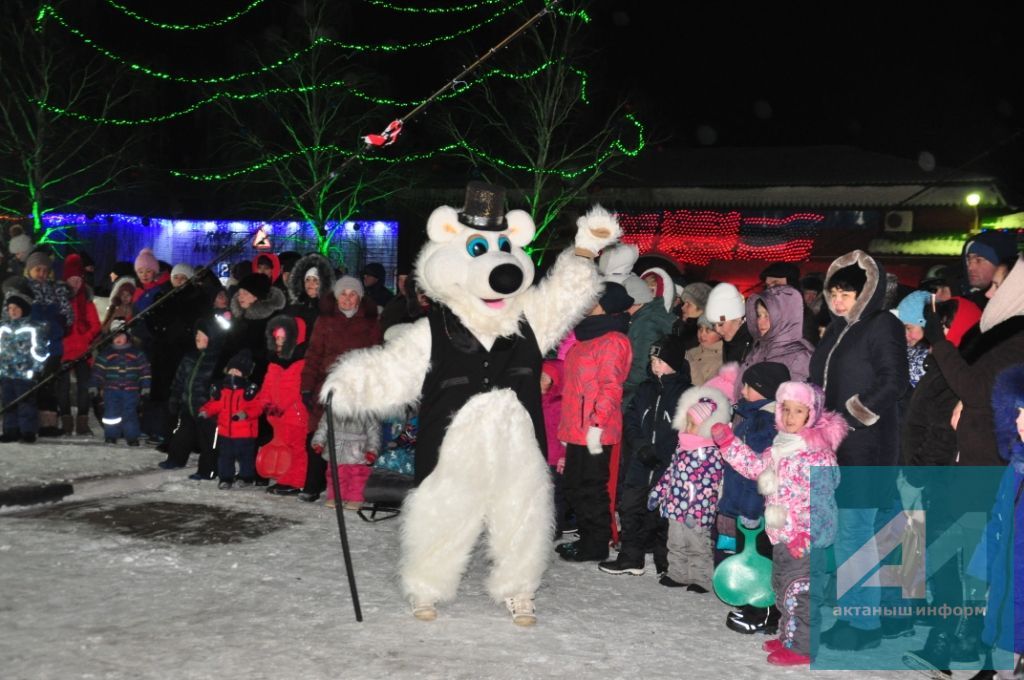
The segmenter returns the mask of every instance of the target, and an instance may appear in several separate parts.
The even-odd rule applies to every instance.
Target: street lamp
[[[977,233],[979,228],[979,218],[978,207],[981,202],[982,197],[979,191],[972,191],[965,196],[965,203],[972,208],[973,214],[973,222],[971,232],[973,233]]]

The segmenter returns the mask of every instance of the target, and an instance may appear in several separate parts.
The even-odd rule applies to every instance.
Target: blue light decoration
[[[141,249],[150,247],[158,259],[174,264],[205,265],[233,244],[244,240],[245,246],[228,262],[221,263],[216,270],[217,275],[226,278],[231,264],[253,258],[259,251],[251,245],[253,237],[261,226],[270,239],[272,253],[294,250],[304,254],[316,251],[317,235],[312,225],[300,221],[202,220],[171,219],[120,214],[51,213],[43,217],[44,227],[51,232],[64,231],[77,250],[90,254],[96,265],[97,276],[105,276],[116,261],[133,262]],[[368,262],[380,262],[388,274],[388,285],[393,287],[397,260],[399,223],[394,221],[363,220],[327,224],[335,232],[327,258],[337,267],[349,272],[359,272]]]

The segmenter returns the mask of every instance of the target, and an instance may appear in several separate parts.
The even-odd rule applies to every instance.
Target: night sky
[[[1002,11],[971,8],[956,14],[930,5],[905,8],[859,5],[818,5],[801,8],[775,4],[751,7],[722,3],[670,3],[676,9],[653,12],[623,1],[612,6],[608,29],[617,31],[614,74],[620,82],[635,81],[633,97],[637,107],[667,137],[666,146],[753,146],[845,144],[916,160],[923,151],[932,154],[939,166],[954,168],[988,152],[969,168],[1004,174],[1015,171],[1023,140],[1003,143],[1022,127],[1022,105],[1019,46],[1011,40],[1014,28]]]
[[[1016,161],[1023,139],[1006,142],[1024,123],[1018,46],[1013,41],[1013,24],[1001,10],[971,7],[954,13],[929,4],[910,7],[824,4],[747,6],[734,3],[637,2],[600,0],[588,5],[593,19],[585,38],[591,53],[591,85],[598,106],[622,97],[648,127],[655,148],[663,151],[700,146],[791,146],[844,144],[912,159],[930,153],[937,165],[953,169],[981,156],[967,168],[1003,177],[1010,196],[1024,196],[1024,181]],[[224,73],[246,65],[245,43],[258,44],[295,22],[295,0],[270,0],[231,27],[207,34],[164,34],[117,15],[100,0],[85,0],[66,5],[82,29],[129,57],[158,68],[196,73]],[[517,24],[511,17],[468,38],[408,57],[366,56],[364,61],[379,74],[380,91],[404,98],[421,97],[446,82],[472,54],[482,52]],[[362,41],[420,39],[464,25],[465,17],[418,17],[398,16],[357,1],[350,4],[337,36]],[[149,150],[152,167],[217,167],[216,146],[202,134],[205,118],[198,116],[163,127]],[[246,5],[246,1],[153,3],[125,0],[124,4],[163,21],[205,20]],[[159,112],[195,97],[185,86],[150,84],[145,100],[134,105],[139,113]],[[430,135],[433,121],[427,116],[411,134]],[[68,35],[69,49],[84,49]]]

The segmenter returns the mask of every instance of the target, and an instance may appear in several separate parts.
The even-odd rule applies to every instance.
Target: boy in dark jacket
[[[3,322],[0,326],[0,392],[4,404],[10,404],[32,388],[42,373],[49,353],[46,325],[30,320],[32,307],[30,296],[23,292],[11,291],[4,301]],[[0,442],[14,442],[20,440],[25,443],[35,443],[39,426],[39,417],[35,395],[30,395],[5,412],[3,418],[3,434],[0,438]]]
[[[148,396],[151,383],[150,365],[146,354],[132,344],[127,329],[122,326],[111,341],[96,355],[90,392],[94,394],[103,390],[104,410],[102,421],[106,443],[114,444],[119,436],[124,436],[129,446],[139,446],[140,425],[138,412],[140,401]]]
[[[258,391],[258,386],[248,380],[255,364],[249,350],[243,350],[228,360],[223,381],[212,389],[211,398],[197,413],[200,419],[217,418],[217,464],[220,489],[229,489],[236,485],[240,488],[252,486],[256,476],[255,465],[256,441],[262,404],[254,399]],[[236,481],[236,461],[238,466],[238,473]]]
[[[209,422],[199,418],[198,411],[209,398],[214,371],[219,359],[220,348],[213,338],[220,338],[221,334],[210,328],[212,317],[200,321],[197,325],[194,341],[196,347],[184,356],[178,366],[170,389],[168,405],[171,418],[176,425],[167,443],[168,457],[159,466],[165,469],[177,469],[185,466],[192,451],[198,447],[200,454],[197,470],[189,479],[206,480],[216,477],[216,455],[214,451],[214,426]]]
[[[658,339],[650,348],[650,376],[639,386],[624,415],[623,438],[634,453],[628,465],[620,498],[621,546],[615,560],[600,562],[598,568],[605,573],[643,575],[647,548],[653,542],[656,571],[663,575],[667,570],[667,520],[661,517],[657,510],[647,510],[647,497],[653,485],[660,479],[671,460],[676,447],[678,434],[672,427],[674,412],[682,393],[691,385],[689,367],[684,357],[686,349],[684,338],[669,335]]]
[[[756,453],[760,453],[772,443],[778,431],[775,420],[775,394],[782,383],[790,380],[789,370],[784,364],[773,362],[760,362],[747,368],[744,373],[740,399],[735,406],[734,434]],[[714,556],[716,566],[730,554],[742,549],[738,542],[743,537],[736,527],[736,522],[745,522],[747,527],[756,526],[764,514],[764,498],[758,491],[757,482],[742,476],[727,461],[723,461],[723,488],[720,496],[716,521],[717,535]],[[746,605],[728,614],[726,623],[727,627],[739,633],[750,634],[758,632],[774,634],[780,613],[776,607],[763,608]],[[757,548],[759,553],[771,559],[772,549],[766,533],[758,534]]]

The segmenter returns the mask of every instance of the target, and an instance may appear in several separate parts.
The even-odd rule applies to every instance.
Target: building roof
[[[817,147],[710,148],[671,150],[649,150],[624,167],[625,172],[603,177],[590,198],[612,205],[655,207],[722,207],[774,208],[787,207],[826,208],[877,208],[943,206],[962,206],[966,192],[977,191],[982,195],[981,208],[1006,208],[1007,204],[994,177],[985,174],[935,167],[929,170],[914,161],[846,146],[821,146]]]

